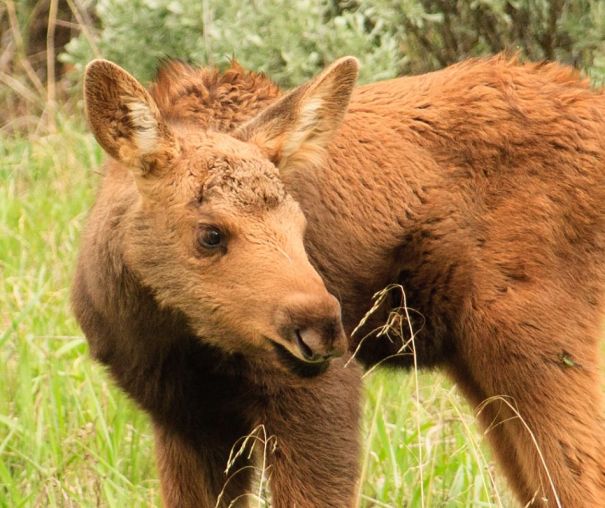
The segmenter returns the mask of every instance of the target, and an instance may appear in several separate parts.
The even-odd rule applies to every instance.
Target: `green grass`
[[[40,506],[75,507],[99,506],[120,507],[159,505],[158,481],[153,460],[152,439],[148,420],[111,382],[105,372],[89,358],[85,340],[69,310],[69,288],[81,225],[93,198],[98,177],[94,174],[103,156],[91,136],[70,122],[61,123],[58,135],[30,139],[0,139],[0,507]],[[415,401],[416,381],[412,374],[377,373],[368,376],[364,424],[363,481],[362,507],[439,506],[511,506],[510,496],[499,479],[495,486],[493,468],[469,409],[448,381],[436,374],[422,373],[418,376],[420,401]]]

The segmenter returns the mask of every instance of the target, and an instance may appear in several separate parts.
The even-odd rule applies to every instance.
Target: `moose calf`
[[[94,134],[111,158],[85,234],[74,290],[74,308],[95,356],[107,365],[120,385],[149,413],[154,421],[164,500],[168,506],[206,506],[233,501],[246,492],[250,476],[245,468],[228,482],[223,473],[231,446],[261,422],[276,439],[276,451],[269,455],[274,506],[346,506],[352,504],[357,479],[359,370],[336,359],[377,291],[394,284],[404,287],[414,337],[389,337],[375,332],[403,302],[394,292],[353,336],[348,347],[363,364],[408,367],[413,364],[444,368],[479,412],[497,459],[522,505],[601,506],[605,499],[605,427],[599,369],[599,349],[605,281],[605,94],[594,90],[571,69],[554,64],[523,64],[500,55],[490,59],[470,60],[430,74],[376,83],[353,89],[358,66],[352,57],[339,60],[314,79],[284,94],[269,79],[234,66],[223,74],[174,62],[165,65],[148,91],[113,63],[95,60],[87,69],[85,89],[88,118]]]
[[[78,265],[73,293],[74,309],[95,357],[108,366],[119,385],[150,414],[153,422],[164,503],[169,507],[245,506],[255,461],[245,453],[224,474],[231,454],[243,438],[261,425],[275,447],[266,453],[275,507],[351,505],[358,472],[359,368],[342,368],[344,360],[329,361],[347,350],[339,306],[308,259],[303,245],[304,215],[282,184],[277,168],[258,147],[229,135],[229,106],[217,110],[215,123],[203,128],[165,103],[172,88],[158,86],[149,93],[123,69],[104,60],[90,63],[85,78],[86,111],[92,131],[111,159],[107,163],[100,192],[88,221]],[[321,118],[291,111],[290,152],[282,157],[297,158],[304,150],[305,128],[312,127],[326,134],[336,129],[346,109],[356,72],[355,60],[344,60],[305,92],[303,100],[326,108]],[[261,97],[246,108],[252,114],[264,105]],[[272,85],[266,92],[278,92]]]

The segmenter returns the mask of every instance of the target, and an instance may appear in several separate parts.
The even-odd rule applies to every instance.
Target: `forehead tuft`
[[[225,155],[214,158],[209,162],[207,178],[202,191],[203,198],[213,200],[220,199],[247,211],[266,210],[274,208],[281,204],[287,196],[277,168],[267,161],[260,160],[253,158],[244,158]]]

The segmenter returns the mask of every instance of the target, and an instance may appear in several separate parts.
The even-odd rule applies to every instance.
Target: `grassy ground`
[[[57,135],[32,140],[0,138],[0,507],[39,506],[91,506],[128,507],[158,505],[158,483],[153,459],[150,426],[145,416],[112,384],[105,372],[88,357],[86,343],[70,312],[68,301],[70,280],[80,230],[86,211],[93,199],[101,153],[91,137],[69,122],[61,124]],[[418,375],[420,401],[415,400],[415,375],[379,373],[368,376],[364,426],[363,483],[362,507],[438,506],[511,506],[510,498],[501,481],[494,484],[493,464],[485,455],[481,436],[474,424],[472,414],[451,385],[438,374]]]

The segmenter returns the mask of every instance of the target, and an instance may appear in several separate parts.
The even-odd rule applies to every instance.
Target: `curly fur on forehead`
[[[228,156],[223,156],[213,160],[209,165],[208,176],[205,182],[202,192],[203,199],[212,199],[217,198],[233,204],[239,208],[249,212],[263,210],[268,210],[276,207],[283,202],[286,197],[286,192],[280,179],[278,169],[273,166],[254,159],[233,158]]]

